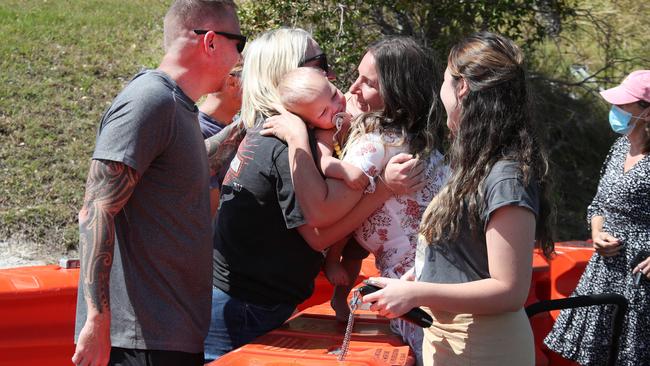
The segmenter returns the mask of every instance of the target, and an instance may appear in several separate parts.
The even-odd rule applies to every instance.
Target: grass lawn
[[[99,120],[103,112],[127,81],[143,67],[156,67],[162,55],[162,20],[171,0],[1,0],[0,6],[0,252],[7,256],[4,245],[18,242],[40,247],[42,253],[62,253],[76,248],[78,239],[77,214],[82,202],[85,180]],[[587,99],[575,101],[547,85],[537,89],[537,112],[551,143],[551,166],[557,177],[553,198],[558,207],[558,240],[579,239],[588,236],[583,213],[594,194],[600,166],[614,136],[608,131],[604,107]],[[595,9],[625,35],[610,41],[621,46],[612,57],[629,61],[620,65],[607,87],[618,83],[623,75],[635,68],[648,68],[647,35],[641,27],[650,11],[649,5],[628,0],[580,0],[581,7]],[[564,35],[563,42],[540,48],[532,67],[543,73],[568,76],[568,65],[581,62],[594,70],[600,67],[592,49],[596,44],[585,35],[593,30],[582,22],[575,30]],[[244,32],[269,25],[253,18],[242,17]]]
[[[155,67],[162,55],[162,20],[170,2],[146,0],[119,1],[111,0],[3,0],[0,4],[0,119],[0,240],[19,240],[36,242],[52,251],[63,251],[76,247],[78,238],[77,214],[82,202],[86,174],[93,148],[97,124],[103,112],[130,77],[143,67]]]

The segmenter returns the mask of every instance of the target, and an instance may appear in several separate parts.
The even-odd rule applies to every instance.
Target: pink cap
[[[650,103],[650,70],[637,70],[628,75],[620,85],[600,92],[601,96],[608,102],[615,105],[620,105],[632,103],[642,100]]]

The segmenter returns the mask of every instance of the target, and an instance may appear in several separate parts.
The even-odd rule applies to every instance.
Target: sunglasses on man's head
[[[315,56],[308,58],[301,62],[299,66],[301,67],[308,63],[312,61],[318,61],[318,63],[317,67],[321,69],[326,73],[330,72],[329,71],[329,65],[327,59],[326,53],[322,53]]]
[[[236,46],[238,52],[241,53],[244,49],[247,39],[247,37],[240,34],[235,34],[226,32],[214,31],[212,32],[216,34],[217,34],[229,39],[235,40],[239,41],[238,42]],[[209,30],[198,30],[196,29],[192,31],[196,34],[199,35],[205,34],[209,32]]]

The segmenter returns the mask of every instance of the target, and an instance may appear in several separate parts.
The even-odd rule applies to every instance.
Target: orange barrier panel
[[[591,243],[586,241],[571,241],[556,243],[555,248],[556,254],[550,262],[550,299],[559,299],[569,297],[573,292],[587,264],[594,252],[594,250]],[[556,366],[579,366],[575,362],[568,360],[542,345],[542,349],[548,359],[549,365]],[[560,311],[551,311],[549,316],[551,320],[549,325],[549,329],[545,331],[544,338],[548,334],[553,323],[558,316]],[[545,315],[541,314],[536,317]]]
[[[594,252],[591,242],[581,241],[571,241],[567,242],[556,243],[555,248],[556,254],[551,262],[550,271],[551,291],[550,295],[552,299],[559,299],[568,297],[572,294],[587,264]],[[559,313],[559,311],[552,311],[551,315],[555,321]]]
[[[304,310],[282,327],[231,353],[212,364],[217,365],[264,365],[271,366],[294,365],[363,365],[367,366],[408,365],[413,361],[408,349],[399,338],[390,332],[387,319],[368,311],[360,310],[357,316],[350,349],[345,362],[336,362],[336,356],[327,353],[340,346],[345,329],[344,325],[335,321],[333,312],[329,305],[332,287],[321,272],[316,281],[314,295],[299,307]],[[75,311],[79,270],[51,265],[0,270],[0,360],[0,365],[69,365],[74,348],[73,340]],[[527,303],[550,298],[562,298],[571,294],[593,251],[590,245],[578,242],[556,244],[557,256],[549,264],[538,251],[533,256],[533,275]],[[549,331],[554,319],[540,315],[530,320],[536,335],[536,348],[541,345],[541,340]],[[547,350],[547,359],[537,351],[537,366],[550,365],[576,365]],[[363,261],[361,272],[355,283],[379,274],[374,265],[374,256]]]
[[[548,261],[540,251],[536,249],[533,254],[533,269],[530,287],[528,297],[526,301],[525,306],[535,303],[542,300],[546,300],[550,298],[550,279],[549,270],[550,266]],[[543,350],[543,340],[553,326],[553,320],[546,312],[530,319],[531,326],[533,330],[535,346],[535,366],[545,366],[549,365],[549,361]]]
[[[0,270],[0,365],[19,365],[23,366],[40,365],[56,366],[72,364],[71,360],[74,350],[73,340],[78,279],[79,269],[63,269],[56,265],[45,266],[27,267]]]
[[[298,314],[280,328],[258,338],[253,342],[231,352],[208,365],[215,366],[219,365],[292,366],[340,365],[379,366],[404,366],[413,364],[414,359],[408,346],[403,344],[400,338],[392,333],[389,328],[388,320],[366,310],[359,310],[355,315],[355,322],[349,349],[345,361],[337,361],[337,355],[330,353],[341,346],[346,325],[336,321],[328,301],[326,303],[309,308]]]

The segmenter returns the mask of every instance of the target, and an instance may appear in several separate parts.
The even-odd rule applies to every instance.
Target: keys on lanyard
[[[350,302],[350,313],[345,333],[342,344],[340,348],[337,360],[342,361],[344,360],[348,350],[353,328],[354,322],[354,313],[358,307],[360,300],[359,290],[354,290],[352,298]]]
[[[328,353],[330,354],[337,355],[337,361],[344,361],[349,348],[354,322],[354,314],[358,307],[361,297],[357,288],[353,291],[353,295],[349,305],[350,305],[350,313],[344,337],[342,343],[341,347]]]

